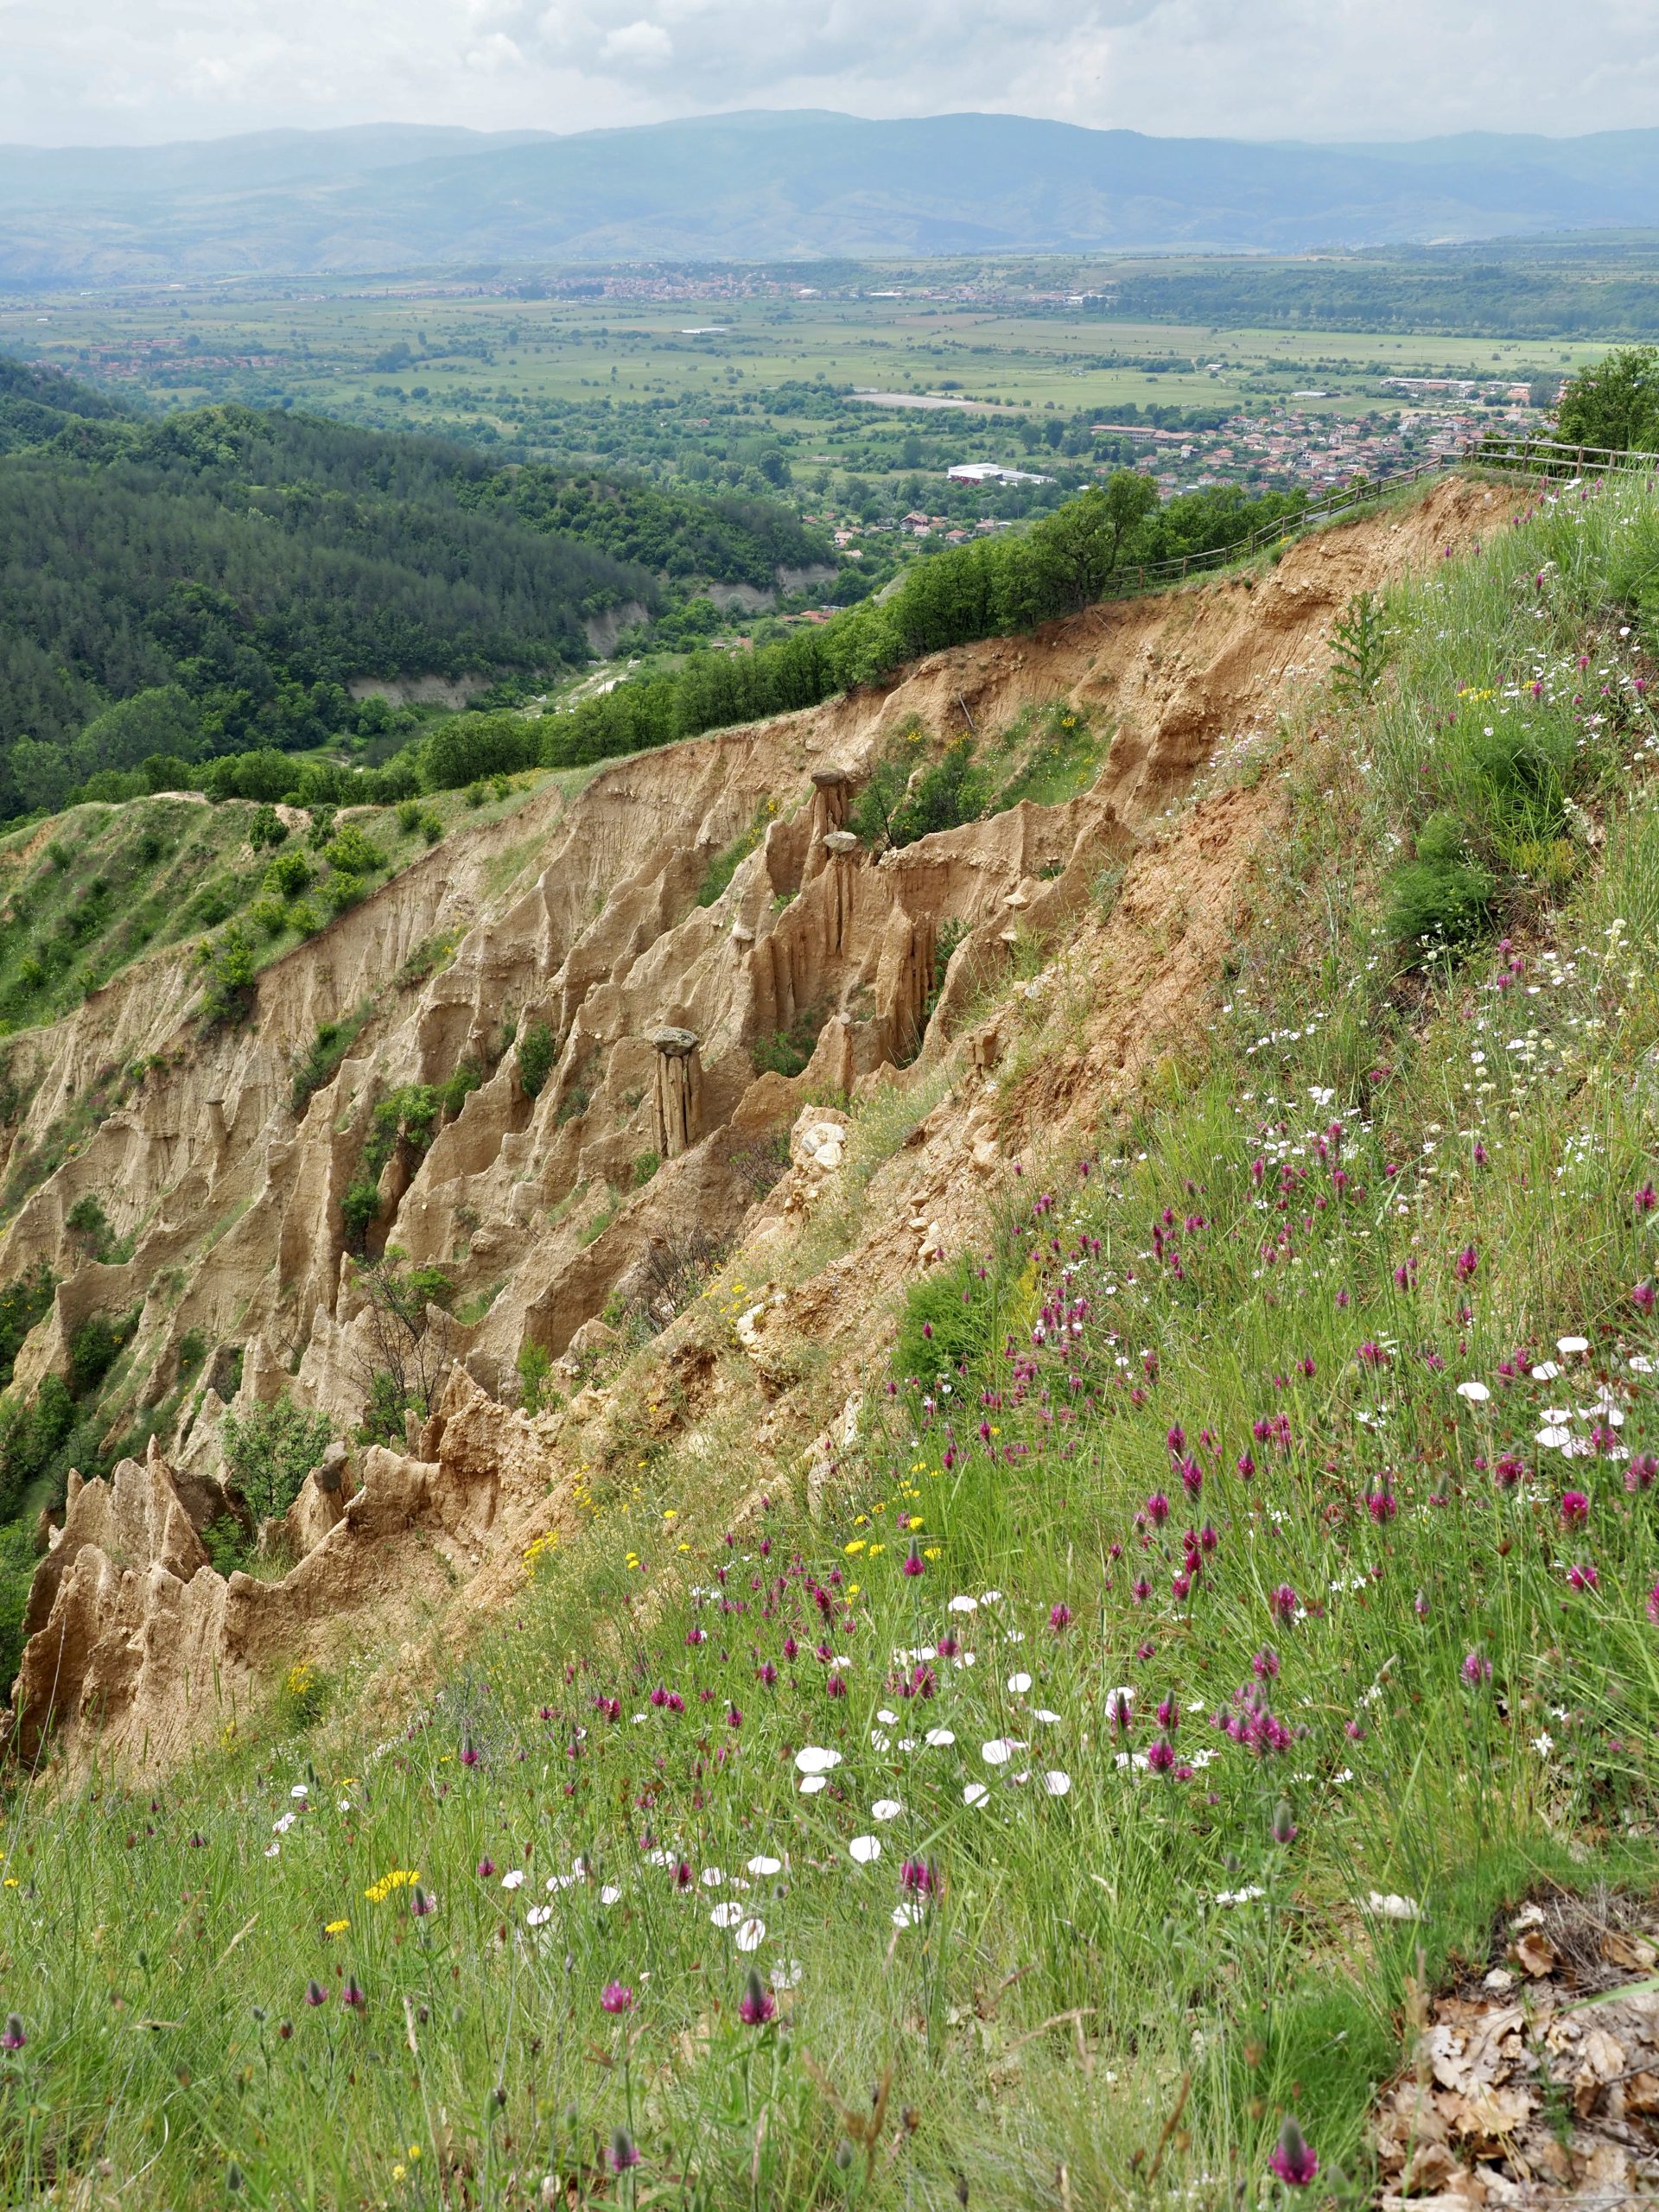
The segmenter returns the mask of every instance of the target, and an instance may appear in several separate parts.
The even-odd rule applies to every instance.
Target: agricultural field
[[[279,400],[380,420],[448,428],[453,414],[481,412],[505,436],[527,426],[545,404],[589,404],[594,393],[634,404],[753,396],[823,382],[838,401],[861,389],[965,398],[1031,411],[1120,409],[1129,404],[1224,410],[1294,390],[1306,378],[1325,388],[1330,411],[1362,413],[1382,396],[1380,378],[1397,374],[1515,378],[1566,372],[1604,350],[1594,340],[1474,338],[1104,320],[1098,313],[987,303],[973,297],[724,296],[524,299],[515,287],[390,281],[384,288],[296,297],[253,296],[239,285],[0,304],[0,348],[120,378],[181,406],[218,399]],[[837,420],[841,406],[762,411],[804,426]]]
[[[838,549],[872,591],[950,533],[1019,524],[1116,468],[1153,474],[1163,497],[1220,485],[1319,491],[1357,473],[1376,477],[1464,444],[1495,422],[1536,429],[1562,380],[1605,350],[1602,336],[1583,335],[1583,302],[1571,335],[1446,335],[1465,296],[1471,330],[1490,327],[1494,308],[1475,284],[1395,285],[1376,329],[1294,326],[1321,308],[1302,296],[1320,265],[1216,263],[1148,263],[1122,280],[1042,264],[804,267],[793,273],[712,267],[352,281],[299,294],[242,282],[0,301],[0,351],[51,363],[142,404],[169,410],[229,402],[323,413],[374,428],[435,433],[486,451],[578,468],[626,469],[695,490],[780,499],[814,525],[835,527]],[[1112,306],[1143,290],[1158,303],[1198,299],[1210,320],[1128,316]],[[1363,270],[1324,302],[1352,307],[1363,326],[1379,280]],[[1625,283],[1607,285],[1609,340],[1637,314]],[[1019,474],[993,481],[952,480],[950,471],[971,461]],[[1438,389],[1413,391],[1397,378],[1428,378]]]

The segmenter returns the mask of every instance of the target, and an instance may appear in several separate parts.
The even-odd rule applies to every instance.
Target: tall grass
[[[530,1586],[435,1692],[391,1722],[348,1672],[321,1722],[315,1679],[271,1731],[158,1789],[16,1789],[0,1900],[0,1996],[27,2037],[0,2065],[0,2152],[11,2198],[106,2190],[130,2204],[270,2204],[1083,2205],[1180,2190],[1202,2204],[1260,2199],[1281,2115],[1295,2111],[1331,2181],[1364,2184],[1366,2101],[1399,2056],[1397,2003],[1415,1961],[1484,1956],[1497,1906],[1537,1878],[1649,1878],[1659,1695],[1650,1052],[1659,1024],[1659,836],[1639,665],[1606,601],[1625,536],[1659,528],[1647,493],[1623,486],[1578,510],[1555,507],[1395,604],[1402,639],[1384,692],[1307,758],[1226,994],[1192,1011],[1189,1084],[1110,1121],[1083,1154],[1029,1160],[988,1246],[915,1294],[893,1375],[868,1374],[860,1437],[823,1522],[807,1519],[788,1474],[761,1500],[742,1422],[728,1412],[582,1491],[582,1533],[535,1551]],[[1551,912],[1533,892],[1509,944],[1408,981],[1378,919],[1388,836],[1440,802],[1450,675],[1504,687],[1593,633],[1614,676],[1619,718],[1601,735],[1571,903]],[[879,1092],[853,1137],[861,1195],[920,1103]],[[1572,575],[1537,622],[1518,583],[1566,542]]]

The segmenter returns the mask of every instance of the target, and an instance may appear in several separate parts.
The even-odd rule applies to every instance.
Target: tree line
[[[551,766],[582,765],[722,727],[812,706],[836,692],[878,680],[918,656],[981,638],[1024,630],[1089,606],[1129,568],[1235,544],[1262,524],[1298,514],[1306,502],[1302,493],[1270,493],[1252,499],[1234,486],[1190,493],[1160,507],[1156,486],[1128,469],[1087,490],[1019,535],[997,536],[948,550],[910,568],[897,590],[750,653],[697,652],[675,671],[626,683],[542,722],[541,763]]]

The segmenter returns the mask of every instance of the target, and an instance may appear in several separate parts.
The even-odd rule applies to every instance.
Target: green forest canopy
[[[660,577],[696,575],[769,584],[775,569],[824,560],[830,549],[785,511],[756,500],[713,499],[594,473],[499,466],[443,440],[372,433],[292,412],[222,406],[147,422],[58,374],[0,360],[0,819],[58,804],[88,777],[162,753],[187,762],[260,748],[307,748],[357,724],[351,677],[552,672],[590,657],[583,622],[610,608],[658,606]]]

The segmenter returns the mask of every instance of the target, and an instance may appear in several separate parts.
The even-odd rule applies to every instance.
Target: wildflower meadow
[[[1659,838],[1644,596],[1659,569],[1659,498],[1638,476],[1556,489],[1382,607],[1389,660],[1363,696],[1321,698],[1246,775],[1283,777],[1284,822],[1224,971],[1140,1095],[1103,1109],[1090,1141],[1020,1158],[981,1243],[917,1279],[862,1397],[857,1445],[815,1518],[791,1470],[766,1488],[740,1447],[712,1474],[671,1439],[614,1481],[594,1470],[580,1536],[538,1548],[523,1591],[410,1711],[354,1696],[352,1675],[151,1791],[101,1775],[73,1792],[15,1777],[0,1840],[0,2159],[8,2202],[214,2205],[1085,2206],[1171,2196],[1215,2206],[1367,2197],[1372,2097],[1401,2064],[1407,1986],[1485,1953],[1494,1914],[1538,1883],[1651,1882],[1659,1695]]]

